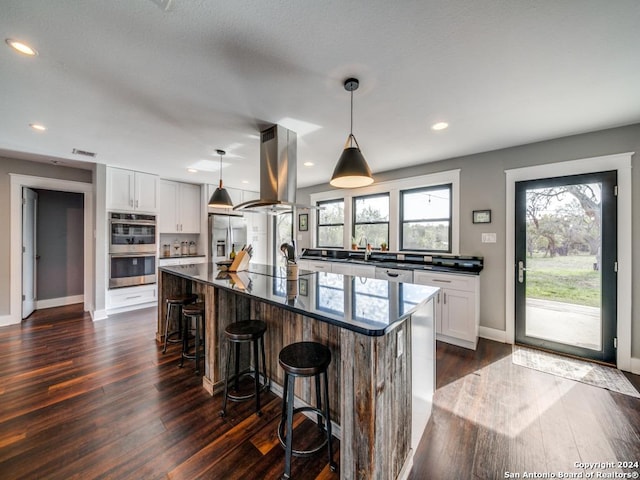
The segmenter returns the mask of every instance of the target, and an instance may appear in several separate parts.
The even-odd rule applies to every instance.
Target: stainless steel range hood
[[[237,205],[232,210],[239,211],[249,211],[273,214],[277,214],[289,212],[295,207],[300,208],[313,208],[306,205],[295,204],[297,184],[297,134],[277,124],[261,132],[260,157],[260,198]]]

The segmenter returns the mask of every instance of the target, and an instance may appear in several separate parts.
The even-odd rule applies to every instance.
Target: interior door
[[[516,342],[579,357],[615,364],[616,356],[617,278],[617,210],[616,193],[617,173],[613,171],[519,182],[515,184],[516,204],[515,208],[516,330]]]
[[[36,296],[36,276],[37,272],[36,251],[36,232],[37,210],[37,193],[33,190],[29,188],[23,188],[22,240],[23,244],[22,263],[22,276],[23,280],[22,291],[22,319],[27,318],[35,310]]]

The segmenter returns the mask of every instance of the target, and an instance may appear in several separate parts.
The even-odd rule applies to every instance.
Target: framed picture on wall
[[[299,221],[298,230],[301,231],[308,231],[308,214],[299,214]]]
[[[308,279],[299,278],[299,294],[303,296],[308,296]]]
[[[473,213],[473,218],[472,220],[474,224],[477,223],[491,223],[491,210],[474,210]]]

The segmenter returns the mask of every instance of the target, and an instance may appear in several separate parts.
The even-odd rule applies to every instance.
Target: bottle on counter
[[[182,242],[181,243],[181,255],[188,255],[189,251],[189,245],[188,241],[184,241]]]
[[[172,256],[178,256],[180,255],[181,247],[180,243],[176,238],[173,243],[173,247]]]
[[[189,255],[196,255],[197,253],[197,246],[195,241],[190,241],[189,244]]]
[[[236,254],[235,250],[235,246],[232,243],[232,249],[230,253],[230,259],[233,260],[235,259]]]
[[[162,256],[165,257],[167,257],[171,256],[171,248],[170,244],[166,243],[164,244],[163,245]]]

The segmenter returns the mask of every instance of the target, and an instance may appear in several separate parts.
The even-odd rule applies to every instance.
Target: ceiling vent
[[[73,154],[75,154],[90,157],[96,157],[96,153],[83,150],[74,148],[72,151]]]

